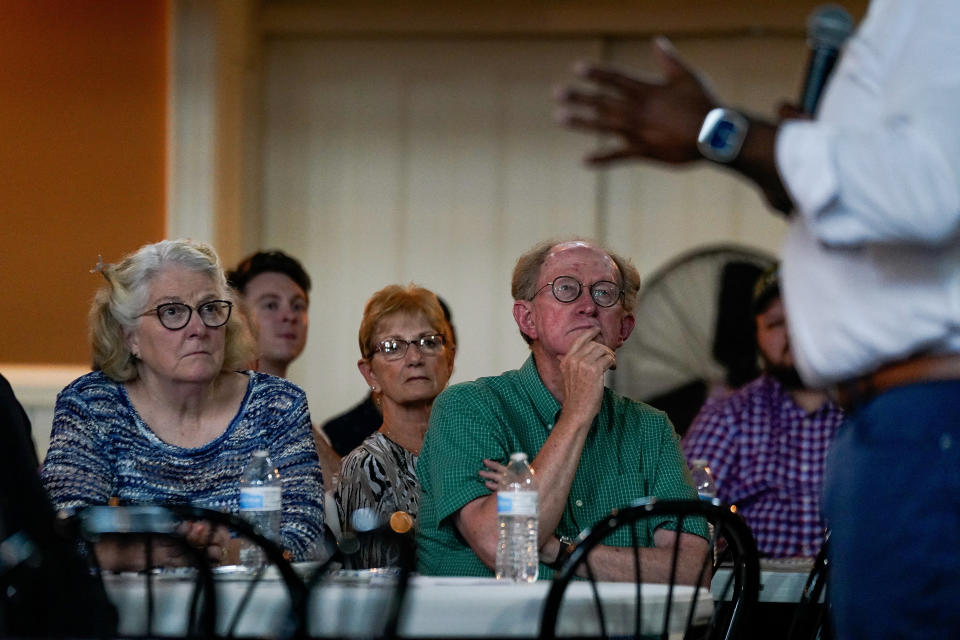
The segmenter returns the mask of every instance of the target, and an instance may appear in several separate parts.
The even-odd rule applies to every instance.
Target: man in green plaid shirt
[[[513,316],[532,353],[520,369],[450,387],[436,399],[417,469],[422,489],[418,528],[418,570],[423,574],[492,576],[498,539],[496,494],[491,491],[490,470],[500,471],[512,452],[524,451],[532,460],[539,488],[540,578],[548,578],[564,543],[617,508],[649,495],[665,499],[688,499],[696,497],[676,435],[665,414],[604,387],[604,373],[616,365],[615,353],[634,329],[633,307],[639,287],[639,274],[630,262],[590,241],[577,240],[558,243],[542,243],[521,256],[512,274]],[[629,529],[620,530],[591,555],[591,565],[598,580],[632,580],[633,565],[625,549],[631,544]],[[643,580],[667,580],[675,534],[653,521],[641,535]],[[682,558],[691,558],[693,568],[707,551],[706,527],[692,522],[679,537]],[[695,567],[684,573],[686,562],[681,562],[679,579],[692,583],[696,578]]]

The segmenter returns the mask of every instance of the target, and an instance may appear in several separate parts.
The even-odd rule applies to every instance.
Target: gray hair
[[[90,312],[90,327],[94,370],[101,370],[110,378],[120,382],[132,380],[137,377],[136,362],[127,346],[124,333],[134,328],[148,301],[150,284],[159,272],[171,266],[178,266],[210,277],[220,298],[233,301],[233,295],[228,286],[217,255],[210,245],[186,239],[177,239],[144,245],[117,264],[98,264],[96,270],[103,274],[107,282],[96,294]],[[253,359],[252,339],[239,314],[232,314],[226,328],[224,370],[232,370],[242,366]]]

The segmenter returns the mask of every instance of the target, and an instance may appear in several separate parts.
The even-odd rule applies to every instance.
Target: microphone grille
[[[852,17],[847,10],[837,4],[827,4],[819,7],[812,12],[807,21],[808,44],[812,48],[832,48],[839,49],[851,34],[854,26]]]

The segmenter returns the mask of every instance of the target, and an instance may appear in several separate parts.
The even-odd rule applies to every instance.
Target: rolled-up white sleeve
[[[795,204],[800,212],[813,212],[814,216],[825,209],[837,197],[839,189],[839,179],[832,158],[832,150],[833,142],[830,135],[831,127],[827,125],[801,121],[790,121],[781,126],[777,136],[776,147],[777,165],[783,180]]]
[[[849,246],[878,243],[943,244],[957,237],[960,226],[960,55],[960,10],[933,0],[896,15],[888,24],[872,25],[869,36],[853,39],[829,87],[817,121],[790,121],[781,126],[776,143],[776,161],[782,180],[813,235],[826,245]]]
[[[844,246],[874,243],[943,243],[956,236],[960,222],[960,153],[953,152],[954,158],[921,131],[898,130],[894,127],[883,127],[872,136],[840,134],[831,126],[797,122],[783,126],[777,140],[778,166],[791,197],[816,237],[826,244]]]

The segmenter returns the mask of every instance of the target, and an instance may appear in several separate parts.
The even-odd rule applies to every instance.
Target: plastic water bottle
[[[261,534],[275,542],[279,542],[282,509],[281,492],[281,482],[278,471],[274,467],[266,450],[258,450],[253,453],[250,461],[243,474],[240,484],[240,515],[257,528]],[[267,561],[263,552],[257,545],[247,542],[240,548],[240,561],[244,566],[255,568],[263,565]]]
[[[539,562],[538,541],[538,494],[533,469],[529,466],[526,453],[518,452],[511,455],[503,481],[497,495],[498,541],[496,560],[496,576],[498,580],[517,582],[532,582],[537,579]]]
[[[711,503],[717,496],[717,489],[707,460],[703,459],[694,459],[691,464],[691,473],[693,482],[700,499]],[[708,532],[711,540],[714,540],[715,529],[713,523],[708,523]],[[715,547],[714,552],[714,558],[716,559],[717,553]]]
[[[691,466],[691,473],[694,485],[697,491],[698,495],[702,500],[711,501],[717,496],[716,486],[707,460],[703,459],[697,459],[692,461]]]

